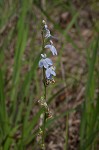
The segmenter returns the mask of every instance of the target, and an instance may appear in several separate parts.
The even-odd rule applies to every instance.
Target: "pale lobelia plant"
[[[52,83],[55,83],[54,76],[56,76],[55,70],[55,66],[54,68],[53,63],[51,59],[46,57],[48,56],[44,53],[45,54],[41,54],[41,60],[39,62],[39,69],[40,67],[43,71],[43,78],[44,92],[43,97],[40,97],[42,98],[38,101],[40,105],[40,106],[44,108],[44,111],[40,118],[40,125],[38,137],[41,149],[44,150],[45,148],[45,137],[46,129],[45,127],[47,119],[52,118],[52,115],[47,104],[47,97],[46,99],[47,91],[47,86]],[[42,50],[43,52],[47,51],[48,48],[52,53],[53,55],[57,55],[57,51],[53,44],[53,43],[52,39],[54,38],[51,34],[45,21],[43,19],[42,23],[43,27],[42,25],[42,33],[41,31],[42,37]]]

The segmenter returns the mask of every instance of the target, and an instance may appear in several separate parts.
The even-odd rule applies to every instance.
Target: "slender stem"
[[[45,131],[46,117],[46,111],[45,109],[43,116],[43,123],[42,128],[43,132],[42,137],[42,143],[44,146],[42,146],[42,149],[45,150],[45,144],[44,145],[45,141]],[[46,79],[45,72],[45,68],[43,66],[43,78],[44,92],[44,100],[46,100]],[[42,33],[42,51],[44,51],[44,39],[43,30]]]
[[[67,112],[66,119],[66,131],[65,136],[66,134],[65,144],[64,149],[67,150],[68,148],[68,124],[69,114]]]
[[[43,132],[42,137],[42,144],[46,143],[45,142],[45,131],[46,117],[46,111],[45,109],[43,116],[43,129],[42,127]],[[44,100],[46,100],[46,86],[45,81],[46,83],[45,79],[46,80],[45,74],[45,70],[43,66],[43,76],[44,90]],[[45,149],[45,146],[42,148]]]
[[[44,36],[43,29],[41,33],[42,35],[42,51],[44,51],[44,45],[45,47],[44,40]]]

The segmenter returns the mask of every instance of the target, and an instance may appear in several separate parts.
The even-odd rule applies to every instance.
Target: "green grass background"
[[[14,144],[14,150],[23,150],[27,149],[31,145],[32,149],[36,149],[38,144],[37,143],[36,138],[38,131],[35,127],[39,122],[40,115],[42,114],[43,110],[38,107],[36,112],[30,120],[30,113],[33,108],[37,107],[37,101],[42,94],[41,78],[39,78],[38,71],[38,62],[40,58],[41,48],[41,39],[40,41],[41,33],[41,22],[44,17],[47,21],[53,23],[54,29],[58,32],[64,37],[65,41],[58,56],[56,64],[60,64],[65,44],[68,42],[70,42],[75,50],[80,51],[78,47],[72,38],[68,34],[68,32],[74,24],[77,28],[77,31],[81,37],[79,28],[77,24],[77,19],[79,16],[79,12],[76,11],[71,1],[65,4],[63,0],[47,1],[43,4],[38,0],[20,0],[22,1],[14,0],[0,0],[0,50],[0,150],[9,150]],[[86,76],[87,80],[85,87],[86,87],[84,100],[81,106],[81,125],[79,133],[80,135],[80,141],[79,150],[98,150],[99,147],[97,147],[99,135],[99,91],[96,95],[96,91],[97,85],[99,90],[99,69],[96,68],[99,66],[99,32],[98,23],[96,20],[93,30],[94,34],[90,46],[85,45],[86,53],[86,59],[88,67],[88,72]],[[51,14],[51,12],[56,13],[54,12],[59,10],[63,10],[70,11],[72,15],[72,19],[67,26],[63,31],[60,26],[54,19]],[[63,83],[65,79],[59,79],[56,76],[56,85],[49,87],[49,94],[47,95],[49,103],[50,104],[59,93],[61,93],[62,89],[56,90],[55,94],[51,95],[52,90]],[[76,110],[67,111],[57,116],[47,122],[46,127],[48,128],[59,118],[70,115],[68,114]],[[12,41],[14,43],[13,56],[7,56],[11,58],[10,65],[10,76],[9,79],[7,75],[8,69],[8,63],[6,55],[10,54]],[[66,122],[67,126],[66,131],[66,140],[65,144],[64,149],[67,149],[68,145],[68,119]],[[18,131],[22,134],[18,137]],[[9,108],[7,108],[7,104],[10,104]],[[85,40],[81,38],[82,42]],[[90,5],[93,6],[93,3]],[[82,5],[80,9],[83,7]]]

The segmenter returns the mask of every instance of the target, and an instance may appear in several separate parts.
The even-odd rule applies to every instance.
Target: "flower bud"
[[[46,23],[43,19],[42,23],[45,25],[46,25]]]

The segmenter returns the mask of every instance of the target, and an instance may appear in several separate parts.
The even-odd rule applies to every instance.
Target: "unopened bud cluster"
[[[45,109],[46,116],[46,120],[52,118],[52,115],[51,111],[50,111],[46,101],[45,101],[43,97],[42,96],[40,100],[38,100],[39,105]]]

